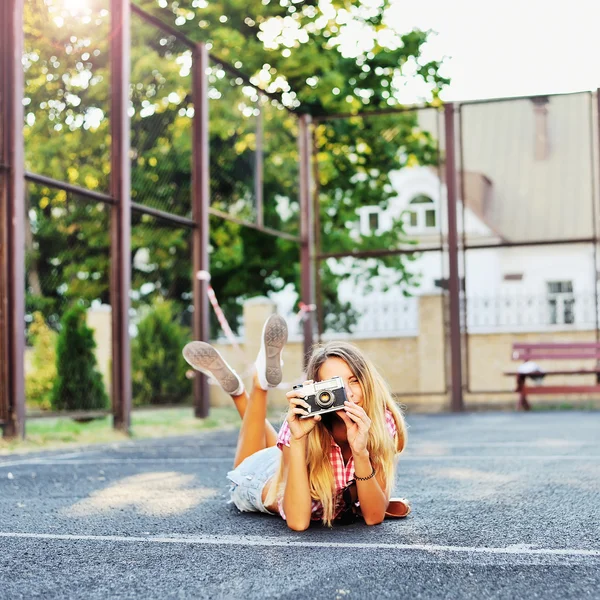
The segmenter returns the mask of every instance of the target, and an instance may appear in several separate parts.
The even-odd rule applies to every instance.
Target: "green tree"
[[[51,406],[50,400],[56,376],[56,342],[57,334],[46,323],[40,312],[34,312],[33,321],[29,329],[30,336],[33,341],[33,351],[30,366],[26,374],[25,387],[25,392],[28,405],[47,411]]]
[[[108,407],[108,398],[102,377],[98,370],[94,351],[96,347],[92,329],[87,326],[85,320],[86,312],[84,306],[76,305],[66,311],[61,321],[61,330],[58,337],[56,355],[56,368],[57,374],[51,396],[51,405],[54,410],[100,410]]]
[[[233,64],[290,108],[318,116],[399,106],[398,92],[407,76],[425,81],[434,106],[446,81],[439,73],[440,62],[420,59],[429,34],[421,31],[398,32],[383,21],[389,3],[287,1],[237,0],[209,3],[196,0],[140,0],[138,4],[194,39],[209,42],[213,54]],[[29,0],[26,6],[26,123],[27,169],[97,190],[107,191],[110,170],[108,42],[109,15],[102,0],[93,0],[75,16],[58,0]],[[212,207],[248,220],[256,217],[253,168],[256,158],[257,109],[261,110],[264,134],[264,224],[297,234],[298,226],[296,117],[249,88],[213,58],[209,75]],[[435,139],[418,129],[414,112],[368,120],[359,118],[333,121],[316,126],[315,137],[319,167],[319,202],[324,250],[339,251],[390,248],[409,241],[400,222],[385,236],[355,236],[356,208],[368,204],[385,207],[390,197],[389,172],[408,164],[432,164],[436,162]],[[191,91],[190,50],[133,16],[131,61],[132,81],[132,200],[184,216],[190,215],[191,163]],[[108,211],[105,205],[84,202],[45,186],[29,186],[28,310],[40,309],[54,325],[72,300],[108,302]],[[290,283],[299,288],[298,245],[212,217],[210,239],[212,284],[234,328],[244,298],[279,290]],[[131,254],[134,308],[140,308],[158,298],[171,299],[181,322],[189,322],[191,291],[190,231],[134,212]],[[340,312],[336,288],[342,277],[363,277],[392,267],[403,290],[415,285],[409,256],[364,262],[342,271],[322,264],[326,312]],[[350,47],[345,42],[355,28],[363,45]]]
[[[155,301],[137,325],[137,334],[132,343],[132,365],[133,397],[135,405],[162,404],[173,404],[191,400],[191,381],[186,378],[187,367],[181,356],[182,347],[190,340],[189,330],[176,323],[177,314],[172,302]]]

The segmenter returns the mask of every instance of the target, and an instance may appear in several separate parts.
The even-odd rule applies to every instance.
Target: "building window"
[[[363,211],[361,218],[361,229],[363,235],[370,235],[377,234],[380,230],[380,208],[371,208],[371,209]]]
[[[372,232],[376,232],[379,228],[379,213],[377,212],[371,212],[369,213],[368,214],[368,222],[369,230]]]
[[[437,228],[437,213],[434,201],[430,197],[423,195],[419,195],[412,199],[407,210],[408,219],[407,220],[407,228],[415,230],[429,230]]]
[[[549,320],[550,324],[572,324],[575,322],[574,307],[574,298],[572,281],[555,281],[553,282],[547,282],[547,298],[549,314]]]

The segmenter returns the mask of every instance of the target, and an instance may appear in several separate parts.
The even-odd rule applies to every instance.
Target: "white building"
[[[456,130],[462,129],[462,141],[457,146],[457,159],[463,180],[459,181],[458,230],[469,249],[461,259],[462,284],[467,304],[467,322],[469,331],[532,331],[594,328],[596,267],[593,244],[584,242],[543,245],[500,246],[504,243],[564,242],[568,240],[588,240],[595,237],[594,210],[598,189],[596,166],[597,158],[595,117],[590,93],[543,98],[510,100],[462,106]],[[389,175],[396,194],[385,211],[368,205],[359,209],[357,227],[362,235],[388,230],[398,218],[403,220],[406,232],[422,248],[440,247],[447,233],[446,190],[443,167],[408,167]],[[340,299],[351,301],[364,314],[355,328],[356,335],[412,335],[417,322],[418,298],[404,298],[398,289],[376,290],[367,294],[353,283],[345,281],[340,290]],[[416,296],[441,293],[448,281],[444,255],[438,251],[423,252],[410,268],[420,274],[420,286],[410,291]],[[439,113],[430,109],[420,113],[420,128],[433,133],[443,130]]]
[[[458,161],[462,157],[462,182],[459,186],[459,235],[469,247],[507,243],[524,243],[591,239],[595,237],[597,204],[596,141],[592,98],[589,93],[533,99],[523,99],[461,106],[462,142],[458,147]],[[468,249],[460,269],[467,273],[464,282],[469,330],[490,328],[511,330],[559,327],[584,328],[594,324],[596,268],[593,245],[589,243],[564,244]],[[370,206],[360,209],[360,229],[363,234],[390,227],[393,220],[403,216],[407,232],[423,246],[439,245],[440,234],[447,234],[446,189],[441,170],[419,167],[404,169],[389,176],[397,194],[385,214]],[[431,293],[444,283],[440,274],[442,258],[438,252],[424,253],[414,266],[422,273],[422,283],[416,294]],[[424,130],[435,131],[434,114],[424,110],[420,125]]]

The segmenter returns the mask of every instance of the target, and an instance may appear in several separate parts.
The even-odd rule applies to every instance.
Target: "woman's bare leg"
[[[265,417],[264,426],[265,447],[271,447],[276,445],[277,437],[277,432],[270,422]],[[236,396],[232,396],[233,401],[240,416],[243,421],[249,401],[249,394],[244,390],[243,394]],[[259,386],[254,385],[253,392]],[[259,389],[259,392],[263,392],[266,394],[263,389]]]
[[[288,335],[286,322],[281,316],[274,314],[267,319],[263,328],[260,350],[256,362],[256,371],[250,396],[245,391],[243,381],[214,347],[204,342],[191,342],[182,350],[186,361],[196,369],[212,376],[233,399],[242,421],[234,464],[235,468],[247,457],[261,450],[276,445],[277,434],[266,418],[267,406],[267,389],[275,387],[282,381],[281,354]]]
[[[192,342],[183,349],[183,354],[187,362],[197,370],[214,378],[220,385],[233,399],[238,412],[243,420],[249,400],[249,396],[239,376],[224,359],[216,349],[206,342]],[[264,435],[267,448],[276,444],[277,433],[270,423],[265,418],[264,429]]]
[[[288,337],[287,323],[280,315],[273,314],[265,322],[261,336],[261,345],[256,361],[256,372],[253,379],[253,385],[250,396],[244,395],[233,399],[242,417],[242,426],[239,437],[235,466],[239,464],[243,459],[260,450],[275,445],[277,437],[276,432],[266,419],[267,389],[275,387],[281,383],[283,375],[281,355]]]
[[[267,391],[260,387],[255,376],[253,382],[253,387],[250,396],[245,396],[246,404],[242,417],[242,423],[239,434],[234,464],[235,469],[244,459],[261,450],[274,445],[277,438],[276,432],[266,418],[267,406]],[[244,403],[244,396],[234,397],[234,402],[241,407]]]

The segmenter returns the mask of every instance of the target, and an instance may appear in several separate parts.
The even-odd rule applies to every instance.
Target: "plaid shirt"
[[[331,436],[330,460],[333,468],[336,493],[338,493],[346,487],[354,478],[354,461],[352,455],[346,464],[345,464],[340,446],[339,446]],[[291,433],[287,419],[281,427],[277,440],[277,445],[280,450],[284,445],[290,447]],[[396,425],[392,413],[386,409],[385,415],[387,427],[392,438],[395,438],[397,431]],[[321,515],[322,507],[321,503],[316,500],[312,500],[312,519],[319,519]],[[279,511],[283,519],[287,519],[286,518],[283,508],[283,499],[279,499]],[[344,508],[341,505],[335,515]]]

